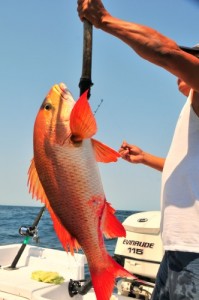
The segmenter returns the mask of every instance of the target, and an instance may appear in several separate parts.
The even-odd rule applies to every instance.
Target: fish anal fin
[[[77,250],[81,248],[76,239],[70,235],[70,234],[62,224],[61,222],[54,212],[51,206],[43,188],[39,178],[38,175],[35,165],[34,159],[32,159],[29,169],[28,174],[28,179],[29,191],[32,195],[32,197],[37,199],[44,203],[50,214],[52,219],[55,231],[63,247],[67,252],[70,251],[72,255],[73,253],[74,255],[74,250]]]
[[[119,157],[121,157],[119,153],[113,149],[106,145],[100,142],[99,141],[92,138],[91,140],[95,155],[95,158],[97,162],[102,162],[107,163],[112,162],[116,162]]]
[[[120,277],[127,277],[134,278],[135,280],[136,277],[130,273],[115,261],[113,260],[111,256],[106,257],[106,261],[102,267],[94,269],[90,268],[92,282],[96,295],[97,300],[102,300],[100,299],[106,300],[110,300],[111,294],[112,294],[115,282],[115,278]]]
[[[51,207],[48,208],[50,209],[48,209],[52,219],[54,228],[59,240],[60,240],[61,243],[66,252],[68,252],[70,251],[72,255],[74,255],[74,251],[77,251],[82,248],[81,247],[75,238],[71,236],[71,235],[63,225],[60,220],[59,220]]]
[[[70,127],[72,135],[72,137],[73,135],[75,140],[79,140],[83,139],[90,138],[96,133],[97,129],[96,121],[91,109],[90,104],[89,106],[87,95],[88,91],[85,91],[80,97],[77,101],[72,110],[70,117]]]
[[[115,214],[114,216],[115,211],[107,201],[105,204],[101,221],[101,228],[106,238],[124,237],[126,236],[126,232],[123,225],[121,223],[116,217]]]

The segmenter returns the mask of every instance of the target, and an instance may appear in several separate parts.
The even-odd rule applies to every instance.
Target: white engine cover
[[[163,254],[163,249],[160,234],[160,211],[151,211],[149,212],[143,212],[134,214],[128,217],[123,223],[126,230],[126,238],[118,238],[115,250],[115,256],[123,260],[123,267],[132,273],[149,278],[155,279]]]

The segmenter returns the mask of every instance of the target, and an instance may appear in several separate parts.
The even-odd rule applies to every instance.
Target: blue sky
[[[11,205],[38,205],[37,200],[32,200],[27,187],[27,172],[33,153],[32,137],[35,117],[43,99],[52,85],[61,82],[65,82],[76,100],[79,95],[78,83],[81,75],[82,61],[83,27],[77,15],[75,0],[36,0],[32,1],[22,0],[2,0],[0,14],[0,35],[1,39],[0,56],[0,101],[1,105],[0,116],[0,204]],[[103,103],[96,115],[98,130],[96,138],[117,150],[124,140],[137,145],[147,151],[160,156],[166,156],[170,144],[177,117],[186,99],[177,91],[176,78],[162,69],[151,64],[137,56],[130,48],[115,38],[95,28],[93,34],[93,50],[92,79],[94,83],[91,93],[90,103],[94,111],[103,98]],[[155,0],[148,1],[144,0],[107,0],[103,2],[111,13],[117,17],[150,26],[173,39],[179,44],[191,46],[199,42],[198,25],[198,18],[199,8],[193,0],[169,0],[165,1]],[[121,160],[116,163],[100,165],[102,179],[107,199],[117,209],[140,210],[159,210],[161,173],[140,165],[133,165]]]

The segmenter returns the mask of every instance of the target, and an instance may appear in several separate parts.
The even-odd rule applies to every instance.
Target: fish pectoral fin
[[[95,158],[97,162],[102,162],[107,163],[112,162],[116,162],[119,157],[121,157],[121,156],[118,152],[106,145],[92,138],[91,140],[95,155]]]
[[[74,136],[76,140],[87,139],[85,138],[90,138],[96,133],[97,129],[95,118],[93,114],[90,106],[88,102],[87,94],[86,90],[80,97],[77,101],[72,110],[70,117],[70,127],[72,135],[73,136]]]
[[[37,199],[44,203],[50,214],[53,222],[54,228],[59,239],[64,248],[67,252],[70,251],[72,255],[73,253],[74,255],[74,250],[77,250],[81,248],[79,244],[75,238],[70,235],[70,234],[62,224],[61,222],[54,212],[51,206],[43,188],[38,175],[35,165],[34,158],[33,158],[30,165],[28,173],[28,179],[29,191],[32,195],[32,197]]]
[[[119,220],[117,219],[115,215],[114,216],[115,211],[107,201],[105,204],[105,205],[102,216],[101,223],[101,228],[106,238],[124,237],[126,236],[126,232],[123,226]]]
[[[42,185],[39,178],[35,165],[35,163],[34,158],[33,158],[30,165],[28,172],[28,179],[29,193],[31,193],[32,197],[32,198],[36,198],[36,200],[41,200],[46,206],[48,209],[49,203],[49,202],[46,195]]]

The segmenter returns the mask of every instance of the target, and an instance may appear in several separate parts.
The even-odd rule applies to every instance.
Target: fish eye
[[[51,110],[52,109],[52,105],[50,103],[46,103],[44,106],[44,109],[47,110]]]

